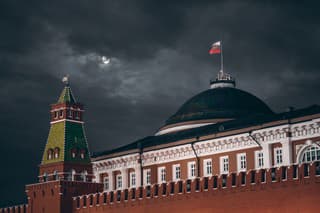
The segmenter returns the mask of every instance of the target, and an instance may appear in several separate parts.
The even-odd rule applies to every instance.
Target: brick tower
[[[84,112],[83,105],[77,102],[72,93],[67,76],[63,80],[65,86],[57,102],[51,105],[50,115],[51,119],[51,125],[46,145],[44,151],[41,163],[39,167],[39,183],[25,186],[28,197],[28,208],[29,212],[39,213],[50,212],[72,212],[72,197],[77,195],[90,193],[100,191],[102,188],[101,184],[92,183],[93,175],[92,168],[88,146],[84,130],[83,113]]]

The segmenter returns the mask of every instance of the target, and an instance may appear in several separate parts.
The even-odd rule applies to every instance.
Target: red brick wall
[[[240,177],[237,175],[237,181],[235,186],[231,186],[231,176],[228,177],[226,187],[222,189],[221,178],[218,178],[218,186],[215,190],[213,187],[213,178],[209,180],[208,190],[204,190],[204,180],[200,181],[200,187],[199,191],[195,191],[196,181],[192,181],[190,193],[186,191],[185,183],[183,183],[183,192],[178,194],[178,184],[175,184],[175,190],[173,194],[170,194],[170,184],[167,185],[166,195],[162,195],[161,186],[159,188],[159,196],[154,196],[153,192],[154,188],[152,188],[150,197],[146,197],[146,190],[144,190],[143,197],[139,199],[139,189],[136,190],[136,200],[131,200],[131,193],[129,193],[129,199],[124,202],[124,192],[122,192],[120,202],[117,201],[116,191],[114,197],[114,201],[110,204],[110,194],[107,195],[107,202],[103,203],[103,193],[99,193],[99,200],[96,204],[97,194],[93,195],[93,205],[89,206],[89,200],[86,196],[79,199],[80,206],[78,209],[76,200],[74,200],[74,212],[79,213],[101,213],[105,212],[112,213],[128,212],[133,213],[150,212],[154,213],[173,212],[195,213],[200,212],[318,212],[320,205],[320,198],[319,194],[320,186],[320,176],[315,176],[315,163],[310,168],[310,175],[304,178],[303,165],[300,165],[298,179],[292,179],[292,173],[293,167],[284,167],[276,170],[277,176],[276,181],[271,182],[271,170],[267,171],[266,176],[267,176],[266,183],[261,183],[261,171],[256,173],[254,185],[250,183],[251,174],[247,173],[247,182],[245,186],[240,185]],[[286,180],[281,178],[281,172],[283,168],[288,171]],[[86,206],[83,206],[83,199],[87,199]]]

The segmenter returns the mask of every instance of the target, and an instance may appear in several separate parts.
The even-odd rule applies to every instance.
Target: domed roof
[[[166,121],[166,125],[174,124],[183,122],[199,120],[216,119],[234,119],[242,117],[263,114],[273,114],[272,110],[268,107],[265,103],[255,96],[247,92],[231,87],[216,87],[218,88],[209,89],[193,97],[183,104],[177,112]]]

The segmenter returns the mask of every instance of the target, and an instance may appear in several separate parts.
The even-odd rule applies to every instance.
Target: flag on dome
[[[210,49],[209,52],[210,55],[215,54],[220,54],[221,52],[221,41],[217,41],[219,42],[216,42],[212,44]]]

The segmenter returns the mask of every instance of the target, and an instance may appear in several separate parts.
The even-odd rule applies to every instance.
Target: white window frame
[[[220,173],[223,174],[228,174],[229,172],[229,156],[221,156],[220,159]]]
[[[104,191],[108,191],[110,187],[109,183],[110,185],[109,177],[107,176],[103,178],[103,181]]]
[[[196,168],[197,170],[196,166],[196,162],[194,161],[190,162],[188,162],[188,179],[192,179],[196,178]]]
[[[165,183],[166,181],[166,167],[164,166],[160,167],[158,167],[158,183]]]
[[[265,159],[264,160],[265,155],[264,157],[264,152],[261,150],[257,150],[259,151],[255,151],[255,168],[257,169],[264,168],[264,161]]]
[[[204,159],[203,162],[203,166],[204,176],[212,176],[213,171],[212,166],[212,159]]]
[[[282,147],[278,147],[274,148],[274,165],[277,166],[281,166],[283,163],[283,152]]]
[[[118,189],[122,189],[123,185],[122,175],[121,174],[117,174],[119,175],[116,175],[116,188]]]
[[[144,186],[151,185],[151,169],[144,169],[143,171],[144,179],[144,183],[142,184],[146,185]]]
[[[135,188],[136,186],[136,173],[135,172],[130,172],[129,174],[130,178],[130,182],[129,185],[130,183],[130,188]]]
[[[173,181],[177,181],[181,179],[181,169],[180,164],[174,164],[172,167],[172,179]]]
[[[246,171],[247,170],[247,166],[246,153],[241,153],[237,154],[237,162],[238,172]]]

